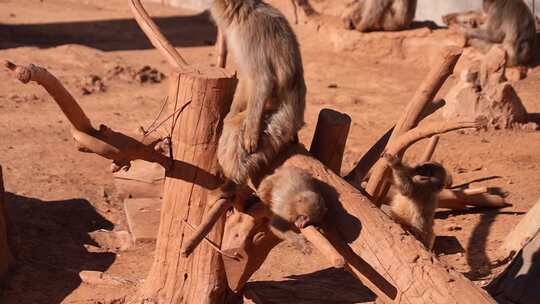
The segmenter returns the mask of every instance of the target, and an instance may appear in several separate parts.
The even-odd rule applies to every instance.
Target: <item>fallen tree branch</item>
[[[474,188],[476,189],[456,190],[445,189],[438,194],[438,208],[446,208],[456,210],[462,210],[469,206],[492,208],[502,208],[510,206],[501,195],[493,194],[489,193],[489,189],[485,188]]]

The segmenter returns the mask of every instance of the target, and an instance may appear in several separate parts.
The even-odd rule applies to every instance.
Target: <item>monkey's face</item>
[[[310,225],[315,224],[321,222],[325,215],[327,210],[323,197],[319,194],[311,191],[307,191],[297,195],[295,204],[296,208],[296,215],[293,220],[296,227],[300,228],[304,228]]]

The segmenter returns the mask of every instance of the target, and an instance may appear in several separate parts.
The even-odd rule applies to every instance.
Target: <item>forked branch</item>
[[[59,81],[56,77],[43,68],[32,64],[25,66],[19,66],[6,60],[5,65],[12,73],[14,77],[24,83],[34,81],[44,87],[57,103],[73,127],[72,132],[73,137],[77,143],[78,149],[82,152],[94,153],[106,158],[113,160],[113,172],[123,167],[129,167],[131,160],[140,159],[158,163],[168,169],[170,163],[169,158],[156,150],[160,140],[158,139],[146,142],[113,130],[104,125],[100,125],[99,129],[96,130],[92,125],[89,119],[77,102],[65,87]]]

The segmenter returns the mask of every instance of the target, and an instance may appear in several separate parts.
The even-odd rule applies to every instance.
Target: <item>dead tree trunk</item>
[[[8,239],[8,221],[7,214],[5,208],[5,192],[3,184],[2,168],[0,165],[0,281],[4,278],[8,270],[10,265],[13,261],[13,257],[10,250]]]
[[[152,299],[158,303],[186,303],[195,304],[224,303],[227,289],[227,285],[222,260],[218,252],[206,243],[202,243],[193,254],[186,258],[181,255],[182,246],[192,233],[186,222],[194,226],[198,226],[209,206],[208,189],[216,189],[218,167],[216,156],[217,144],[222,125],[222,120],[228,111],[235,90],[236,80],[233,76],[225,75],[223,69],[213,69],[189,74],[176,74],[171,77],[171,90],[168,100],[174,114],[172,120],[172,136],[174,163],[173,168],[167,171],[164,189],[164,198],[153,266],[136,300]],[[225,219],[221,219],[207,237],[219,246],[221,242]],[[187,168],[186,163],[192,165]]]

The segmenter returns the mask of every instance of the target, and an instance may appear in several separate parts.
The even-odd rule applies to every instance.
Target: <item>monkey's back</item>
[[[428,246],[433,234],[433,220],[437,203],[435,195],[421,199],[406,196],[398,192],[392,199],[390,213],[391,211],[391,216],[395,221],[403,226]]]
[[[504,40],[522,40],[522,42],[532,43],[536,37],[536,28],[535,19],[532,13],[526,4],[521,0],[497,0],[487,10],[489,27],[500,28],[504,31],[505,35]]]

